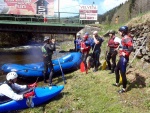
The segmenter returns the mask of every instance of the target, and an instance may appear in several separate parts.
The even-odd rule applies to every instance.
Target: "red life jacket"
[[[121,57],[122,53],[123,52],[124,52],[126,57],[130,57],[129,56],[133,49],[133,45],[132,38],[127,35],[125,35],[122,39],[121,41],[122,47],[119,51],[119,54]]]
[[[116,36],[112,37],[111,37],[108,42],[108,46],[111,48],[115,48],[114,49],[118,47],[119,46],[119,42],[116,42],[114,41],[115,37]]]
[[[84,53],[89,53],[90,49],[90,46],[86,46],[85,44],[86,43],[82,41],[81,44],[81,52]]]

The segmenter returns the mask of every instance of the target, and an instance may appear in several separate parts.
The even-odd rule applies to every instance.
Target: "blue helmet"
[[[89,35],[88,31],[87,33],[86,31],[85,35]]]
[[[128,32],[128,27],[127,26],[123,26],[119,28],[119,31],[124,33],[125,34],[129,33]]]

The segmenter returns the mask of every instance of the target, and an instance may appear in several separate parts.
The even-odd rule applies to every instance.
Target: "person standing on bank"
[[[32,84],[28,85],[20,85],[15,82],[17,82],[17,78],[18,76],[16,72],[9,72],[6,76],[6,81],[0,85],[0,101],[3,101],[8,99],[12,99],[16,101],[21,100],[24,98],[29,98],[27,97],[33,96],[35,95],[34,91],[29,92],[24,94],[18,94],[19,92],[21,93],[23,91],[27,90],[28,88],[32,88],[37,87],[37,83],[36,82]]]
[[[104,42],[103,38],[102,38],[99,36],[97,31],[94,31],[93,34],[93,45],[92,43],[93,50],[93,54],[94,64],[94,68],[93,72],[99,71],[98,70],[98,68],[100,64],[99,57],[100,59],[101,48],[100,48],[102,44],[103,40]]]
[[[53,84],[52,83],[52,79],[54,72],[52,60],[52,56],[54,51],[56,50],[55,44],[55,40],[53,37],[50,41],[50,38],[47,36],[45,36],[44,41],[44,45],[42,47],[43,58],[44,66],[44,73],[43,71],[44,77],[44,83],[47,83],[48,76],[49,78],[49,85],[52,86]],[[49,77],[48,74],[48,67],[50,71]]]
[[[90,46],[90,42],[88,40],[88,35],[84,35],[83,37],[83,41],[81,42],[81,46],[82,60],[83,62],[85,67],[86,75],[88,73],[87,62],[86,61],[89,54],[90,49],[91,47]]]
[[[127,26],[123,26],[119,28],[119,34],[120,34],[122,38],[121,42],[122,46],[119,50],[119,54],[120,58],[115,69],[116,80],[116,84],[113,84],[113,85],[118,87],[119,85],[119,81],[120,77],[119,72],[119,70],[122,78],[123,89],[122,87],[122,89],[118,91],[118,93],[122,93],[126,92],[127,79],[126,76],[126,67],[129,60],[129,56],[133,49],[133,44],[132,39],[128,34],[128,28]]]
[[[115,35],[115,31],[111,30],[109,32],[110,39],[108,40],[108,44],[107,45],[109,48],[106,58],[107,63],[108,65],[108,69],[112,71],[108,74],[110,74],[114,73],[114,70],[116,66],[116,61],[117,49],[119,46],[119,41],[116,41],[117,38],[120,39],[117,37]],[[112,60],[112,64],[111,65],[110,58]]]
[[[80,33],[77,33],[77,38],[74,42],[76,50],[76,51],[80,51],[82,38],[81,39]]]

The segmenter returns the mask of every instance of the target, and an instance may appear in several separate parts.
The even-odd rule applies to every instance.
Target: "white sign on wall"
[[[80,8],[79,7],[80,20],[97,20],[97,16],[98,10],[97,5],[81,5],[79,6]]]

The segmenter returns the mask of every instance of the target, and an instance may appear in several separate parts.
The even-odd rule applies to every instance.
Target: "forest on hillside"
[[[150,11],[150,0],[129,0],[123,4],[120,4],[119,6],[112,9],[102,15],[98,15],[98,22],[101,23],[111,24],[112,23],[124,23],[131,19],[131,18],[135,17],[139,15],[147,12]]]

